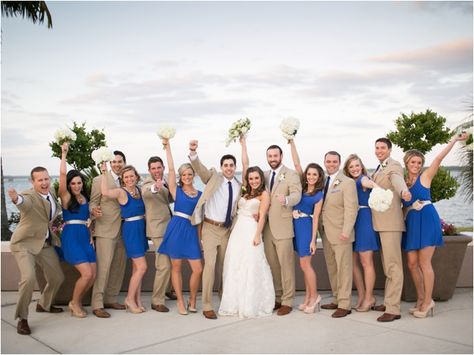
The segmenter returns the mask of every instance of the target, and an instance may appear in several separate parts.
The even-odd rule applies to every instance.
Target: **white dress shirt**
[[[228,204],[229,195],[228,186],[228,182],[230,181],[232,185],[233,198],[232,201],[232,209],[235,205],[240,196],[240,186],[235,177],[230,180],[224,177],[222,183],[206,203],[205,213],[205,217],[217,222],[225,222]]]

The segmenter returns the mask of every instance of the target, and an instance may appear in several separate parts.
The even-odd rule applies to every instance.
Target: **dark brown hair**
[[[308,190],[308,183],[306,178],[307,172],[308,174],[309,169],[316,169],[319,175],[319,177],[315,185],[315,189],[309,195],[313,195],[320,191],[324,189],[325,180],[325,176],[324,171],[320,165],[316,163],[309,163],[305,169],[302,176],[301,175],[302,186],[302,190],[305,194]]]
[[[263,171],[257,166],[252,166],[247,169],[245,176],[246,190],[243,196],[245,199],[254,198],[260,196],[265,190],[265,179]],[[260,185],[256,188],[258,189],[253,190],[250,186],[248,178],[251,172],[252,173],[256,171],[259,175],[261,180]]]

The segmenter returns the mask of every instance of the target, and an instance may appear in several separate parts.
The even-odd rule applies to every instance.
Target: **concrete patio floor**
[[[171,310],[168,314],[150,310],[140,315],[129,314],[124,311],[111,311],[112,317],[108,319],[100,319],[90,314],[86,319],[72,318],[68,312],[57,314],[35,313],[34,306],[39,294],[35,293],[30,309],[29,323],[33,333],[29,337],[16,334],[16,322],[13,318],[17,296],[17,292],[2,292],[1,322],[1,353],[8,353],[469,353],[473,354],[473,288],[458,288],[449,302],[437,302],[434,317],[416,319],[407,313],[412,303],[402,302],[402,319],[389,323],[377,323],[376,318],[381,313],[372,311],[365,313],[354,313],[342,319],[332,319],[330,310],[308,315],[296,310],[284,317],[274,315],[265,318],[240,320],[236,318],[220,317],[216,320],[206,320],[201,313],[184,316],[177,314],[175,301],[166,301]],[[330,300],[330,292],[321,292],[324,304]],[[150,305],[151,293],[143,293],[145,305]],[[304,295],[299,291],[295,302],[297,306],[302,300]],[[376,291],[378,302],[382,300],[382,291]],[[215,304],[219,303],[216,295]]]

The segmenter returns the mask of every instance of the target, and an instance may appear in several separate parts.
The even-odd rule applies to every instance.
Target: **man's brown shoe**
[[[126,305],[115,302],[117,303],[105,304],[104,305],[104,309],[124,310],[127,308],[124,306]]]
[[[36,311],[36,312],[43,313],[43,312],[54,313],[59,313],[63,312],[63,309],[59,307],[51,306],[49,310],[49,311],[45,309],[38,303],[37,302]]]
[[[212,310],[208,311],[203,311],[203,316],[204,314],[205,318],[210,319],[217,319],[217,317],[216,313]]]
[[[338,307],[338,305],[333,303],[331,303],[327,304],[321,305],[321,308],[327,310],[336,310]]]
[[[110,313],[109,313],[102,308],[98,308],[100,309],[94,309],[93,312],[94,315],[99,318],[109,318],[111,316]]]
[[[384,313],[383,315],[377,318],[377,321],[382,322],[391,322],[393,321],[401,318],[401,315],[397,315],[388,313]]]
[[[173,300],[177,300],[177,297],[174,291],[169,291],[171,292],[165,292],[165,295],[168,299]]]
[[[154,310],[158,312],[169,312],[169,308],[164,305],[160,304],[157,305],[153,304],[152,303],[151,308]]]
[[[281,306],[281,302],[275,302],[274,309],[273,309],[274,311],[279,309],[280,307],[281,309],[282,304]]]
[[[351,310],[341,309],[343,308],[337,308],[335,312],[332,315],[333,318],[341,318],[347,316],[349,314],[351,314]]]
[[[281,316],[286,315],[292,312],[292,307],[284,305],[283,305],[278,309],[277,314],[277,315]]]
[[[385,312],[386,308],[386,306],[382,304],[381,305],[373,306],[371,309],[375,311],[384,312]]]
[[[18,321],[17,328],[17,333],[23,335],[27,335],[31,334],[31,331],[28,324],[27,319],[21,319]]]

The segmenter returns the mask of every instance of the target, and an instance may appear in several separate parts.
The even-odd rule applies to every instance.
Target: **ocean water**
[[[443,200],[434,204],[441,218],[445,220],[445,222],[452,224],[459,227],[464,226],[473,226],[473,206],[471,202],[466,202],[460,191],[458,190],[457,194],[452,198],[448,200]],[[10,216],[11,212],[18,212],[17,208],[11,202],[7,193],[8,188],[13,187],[19,192],[20,192],[31,187],[28,177],[16,177],[12,179],[5,179],[4,184],[5,182],[6,203],[8,216]],[[195,185],[197,189],[202,191],[204,189],[204,185],[197,176],[195,180]],[[451,176],[456,177],[458,173],[453,171]],[[241,182],[241,175],[237,173],[237,177]],[[54,182],[55,177],[51,178]]]

